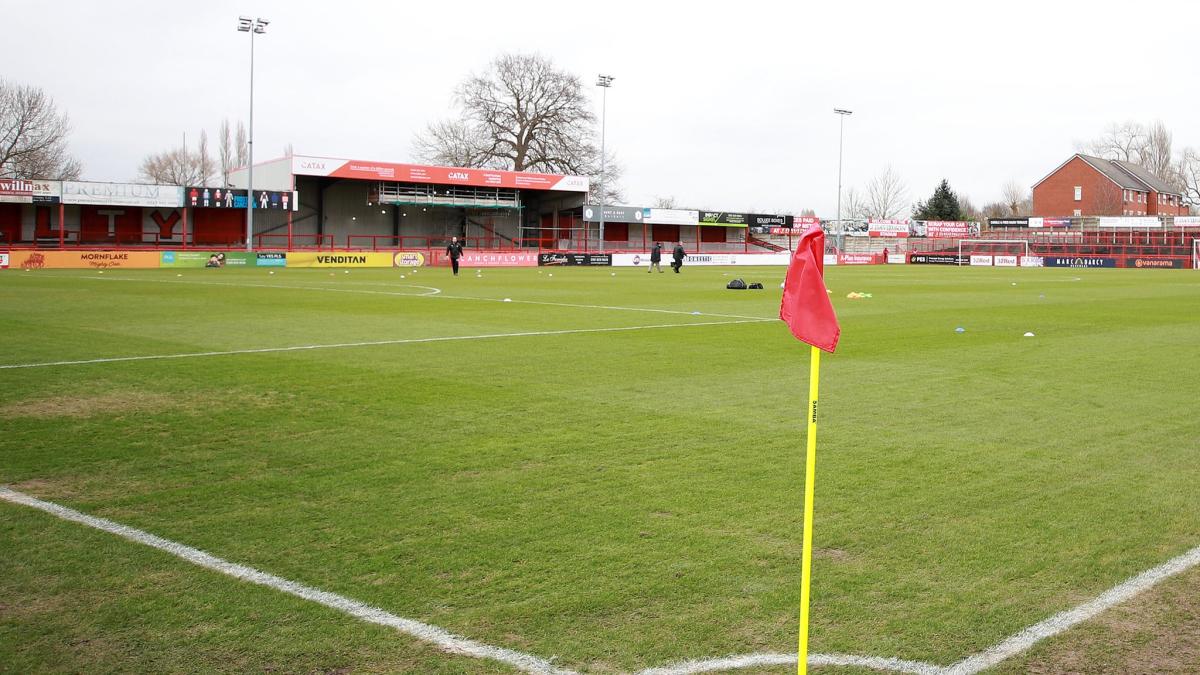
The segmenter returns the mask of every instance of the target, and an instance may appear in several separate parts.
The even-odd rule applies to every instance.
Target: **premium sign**
[[[183,188],[179,186],[62,181],[62,203],[67,204],[134,206],[164,208],[174,208],[183,206]]]
[[[247,208],[246,197],[246,190],[203,187],[186,187],[185,192],[187,206],[198,208],[216,208],[243,209]],[[298,193],[293,191],[279,191],[255,190],[254,208],[261,209],[298,210]]]
[[[704,225],[717,225],[733,227],[746,227],[751,221],[751,215],[739,213],[701,211],[699,213],[699,224]]]
[[[963,221],[926,221],[925,225],[926,231],[926,236],[932,238],[963,238],[971,236],[974,223]]]
[[[485,267],[532,267],[538,265],[538,254],[534,252],[515,251],[511,252],[485,252],[465,251],[460,260],[460,265],[464,266]]]
[[[424,253],[418,252],[402,252],[396,252],[393,256],[393,265],[396,267],[417,267],[424,266],[426,261]]]
[[[1100,228],[1134,228],[1138,229],[1149,228],[1157,228],[1161,227],[1161,222],[1158,217],[1100,217],[1098,224]]]
[[[612,266],[612,254],[580,253],[540,253],[538,257],[538,266]]]
[[[96,268],[100,269],[115,268],[157,268],[161,265],[159,252],[135,251],[47,251],[43,252],[15,251],[9,254],[10,266],[28,269],[65,269]]]
[[[868,220],[868,237],[896,237],[903,238],[909,236],[909,228],[910,224],[908,220]]]
[[[1111,268],[1116,268],[1118,259],[1110,257],[1095,257],[1043,256],[1043,267],[1091,268],[1096,267]]]
[[[581,176],[570,176],[471,168],[458,168],[300,156],[293,156],[292,161],[292,174],[304,175],[429,184],[444,184],[539,190],[555,190],[585,193],[589,191],[589,179]]]
[[[910,264],[961,265],[969,260],[968,256],[953,254],[936,253],[930,254],[921,253],[919,254],[910,254],[909,259]]]
[[[643,208],[642,220],[647,223],[654,224],[699,225],[699,212],[695,210],[652,208]]]
[[[608,222],[629,223],[641,223],[643,216],[643,208],[639,207],[617,206],[604,205],[603,210],[604,220]],[[585,222],[600,222],[600,207],[596,205],[584,205],[583,210],[583,215]]]
[[[389,253],[365,252],[333,252],[329,253],[311,252],[289,252],[286,257],[286,267],[321,268],[362,268],[393,267],[393,254]]]
[[[1180,269],[1184,268],[1185,258],[1159,258],[1137,257],[1132,257],[1124,259],[1124,266],[1128,268],[1151,269]]]

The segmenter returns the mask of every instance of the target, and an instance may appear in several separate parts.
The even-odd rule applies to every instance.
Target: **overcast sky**
[[[599,107],[598,72],[615,76],[607,107],[607,144],[626,170],[621,185],[630,205],[648,205],[656,196],[674,196],[681,206],[790,214],[809,207],[828,218],[837,212],[838,107],[854,110],[845,125],[844,187],[860,186],[890,163],[902,175],[912,200],[926,198],[943,176],[978,206],[998,198],[1006,180],[1031,185],[1069,157],[1078,142],[1100,135],[1111,121],[1160,119],[1175,133],[1175,147],[1200,146],[1200,96],[1195,85],[1200,9],[1187,2],[924,2],[582,2],[572,3],[288,1],[66,2],[52,4],[4,2],[5,54],[0,77],[45,88],[74,122],[71,142],[89,180],[133,180],[141,157],[179,143],[185,131],[191,144],[203,127],[214,138],[221,118],[245,119],[248,111],[249,37],[235,29],[238,14],[262,16],[272,24],[256,41],[255,161],[281,155],[287,142],[300,154],[410,162],[412,134],[428,122],[452,114],[452,88],[502,51],[539,52],[585,80]]]

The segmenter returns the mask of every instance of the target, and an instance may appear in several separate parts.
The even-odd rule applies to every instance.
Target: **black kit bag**
[[[727,289],[742,290],[746,289],[747,287],[746,283],[741,279],[735,279],[730,281],[727,285]]]

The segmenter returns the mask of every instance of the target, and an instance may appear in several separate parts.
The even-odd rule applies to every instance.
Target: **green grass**
[[[680,660],[760,651],[795,652],[808,350],[773,321],[0,370],[0,483],[470,637],[594,672],[626,671]],[[1200,543],[1195,373],[1200,371],[1200,274],[1153,270],[957,269],[893,267],[827,269],[844,334],[837,354],[823,359],[811,649],[950,663]],[[426,268],[402,281],[396,271],[231,270],[0,273],[0,361],[6,364],[404,339],[728,321],[711,314],[774,317],[783,269],[690,268],[679,275],[615,269],[485,270],[482,277]],[[0,502],[0,671],[319,671],[507,672],[502,666],[446,655],[409,638],[22,507]],[[766,283],[766,291],[725,291],[734,274]],[[677,310],[672,314],[527,303],[522,301]],[[414,297],[411,283],[439,287],[444,297]],[[872,299],[846,300],[849,291],[871,292]]]

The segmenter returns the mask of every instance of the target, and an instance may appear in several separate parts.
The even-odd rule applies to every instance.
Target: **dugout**
[[[589,180],[583,177],[471,168],[443,167],[309,156],[291,156],[254,165],[254,185],[259,189],[274,191],[296,190],[299,208],[288,219],[288,212],[256,214],[255,235],[263,246],[289,248],[316,246],[371,250],[438,249],[453,235],[467,240],[469,247],[484,249],[538,247],[541,242],[543,222],[556,222],[561,214],[577,210],[585,201]],[[243,188],[248,180],[244,169],[231,174],[231,184]]]

